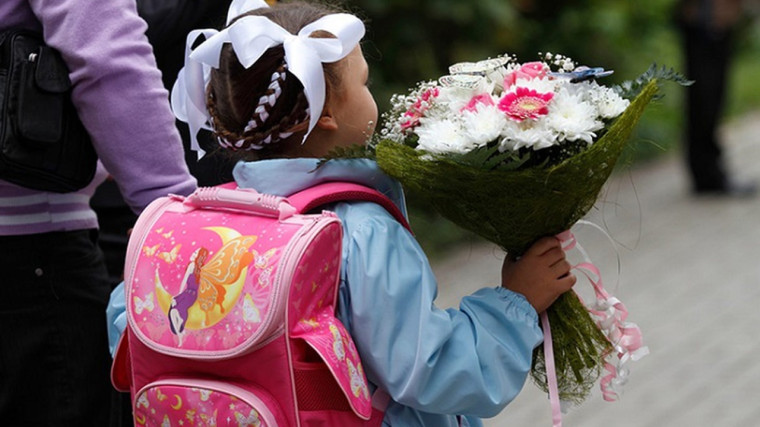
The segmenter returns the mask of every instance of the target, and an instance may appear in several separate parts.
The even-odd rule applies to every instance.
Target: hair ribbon
[[[171,102],[177,118],[188,123],[191,135],[191,146],[202,158],[203,152],[197,141],[197,134],[200,129],[210,129],[209,122],[210,117],[205,104],[206,89],[211,67],[218,68],[221,50],[225,43],[230,43],[243,66],[248,69],[271,47],[283,45],[288,69],[302,83],[309,107],[310,120],[304,141],[316,125],[323,109],[325,98],[325,84],[322,63],[336,62],[346,57],[358,44],[365,32],[363,23],[353,15],[340,13],[327,15],[303,27],[296,36],[264,16],[245,16],[221,31],[207,30],[194,30],[188,36],[187,41],[185,67],[181,70],[172,92]],[[337,38],[314,38],[309,36],[316,31],[326,31]],[[207,39],[192,51],[190,47],[201,34]]]
[[[228,12],[226,20],[226,25],[229,25],[233,19],[249,11],[261,8],[268,8],[269,6],[268,2],[261,0],[233,0],[228,8]]]

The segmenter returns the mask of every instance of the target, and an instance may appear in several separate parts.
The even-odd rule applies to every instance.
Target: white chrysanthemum
[[[500,142],[500,151],[511,150],[513,151],[523,147],[527,147],[536,150],[552,146],[558,144],[557,134],[550,128],[546,124],[546,117],[536,120],[526,120],[519,122],[508,120],[506,125],[502,134],[503,138]]]
[[[448,119],[440,120],[423,119],[415,130],[415,132],[418,136],[418,149],[438,154],[453,153],[465,153],[477,147],[472,140],[468,137],[460,124]]]
[[[592,105],[596,108],[598,118],[610,119],[619,116],[627,107],[631,102],[621,97],[611,88],[600,85],[595,81],[591,80],[575,84],[567,84],[565,88],[569,94],[577,96],[579,99]]]
[[[462,112],[462,121],[466,134],[476,146],[482,146],[490,142],[495,141],[499,137],[507,123],[507,119],[504,113],[497,108],[496,105],[487,105],[482,103],[477,105],[475,111],[468,111],[466,110]],[[494,99],[494,104],[499,101]]]
[[[599,116],[605,119],[611,119],[616,117],[623,113],[630,103],[630,101],[623,98],[611,88],[603,86],[596,85],[589,95],[592,103],[597,107]]]
[[[442,104],[448,104],[448,109],[453,113],[458,113],[474,96],[486,93],[492,93],[496,84],[484,78],[477,86],[471,89],[455,86],[444,86],[440,87],[438,96],[435,102]]]
[[[561,88],[557,92],[562,91],[569,95],[574,97],[578,100],[588,102],[592,100],[591,92],[595,91],[598,86],[594,81],[585,81],[571,84],[569,79],[561,79]]]
[[[559,80],[544,78],[537,78],[527,79],[519,78],[516,82],[510,89],[508,92],[514,92],[518,87],[522,87],[534,90],[540,93],[554,92],[558,90]]]
[[[472,97],[481,92],[471,89],[456,87],[441,87],[436,102],[443,105],[447,105],[447,109],[453,112],[461,110],[469,101]]]
[[[596,136],[595,131],[599,130],[603,128],[603,123],[598,120],[596,108],[588,102],[582,100],[579,95],[571,95],[567,90],[560,90],[555,96],[549,107],[549,113],[546,117],[547,126],[554,130],[557,134],[560,141],[567,140],[571,141],[582,140],[589,144],[591,144]]]

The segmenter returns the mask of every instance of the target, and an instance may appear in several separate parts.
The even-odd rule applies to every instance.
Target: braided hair
[[[309,123],[309,106],[301,83],[288,69],[284,56],[284,49],[282,45],[269,48],[248,70],[242,66],[231,46],[227,43],[221,51],[219,68],[212,70],[207,93],[207,106],[215,133],[222,148],[240,154],[247,160],[282,157],[301,143],[301,138]],[[277,3],[273,7],[253,10],[235,19],[250,15],[264,16],[293,34],[312,22],[337,10],[324,5],[298,2],[291,2],[284,4]],[[339,87],[339,63],[327,63],[322,65],[325,73],[326,104],[329,100],[331,92]],[[316,33],[312,37],[333,37],[328,33],[320,34]]]

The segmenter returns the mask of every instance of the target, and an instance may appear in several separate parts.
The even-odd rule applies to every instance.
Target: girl
[[[459,309],[441,310],[434,305],[438,287],[427,258],[411,234],[380,206],[366,201],[328,205],[342,219],[344,234],[338,316],[354,338],[372,389],[380,388],[391,396],[383,425],[406,426],[433,426],[482,425],[479,417],[494,417],[520,392],[530,368],[532,351],[543,340],[536,316],[576,282],[556,237],[542,238],[518,261],[504,260],[501,286],[482,289],[462,300]],[[318,159],[333,148],[362,142],[373,131],[378,111],[367,85],[368,67],[358,43],[365,30],[358,18],[313,4],[291,2],[252,10],[233,20],[227,31],[215,35],[196,48],[173,90],[174,112],[196,130],[208,119],[223,148],[241,157],[232,174],[240,187],[285,196],[325,181],[351,181],[376,188],[393,199],[403,209],[403,197],[399,184],[383,174],[372,160],[332,160],[317,169]],[[201,76],[201,62],[211,67],[207,86],[202,80],[193,85],[193,76]],[[199,109],[197,99],[206,101]]]

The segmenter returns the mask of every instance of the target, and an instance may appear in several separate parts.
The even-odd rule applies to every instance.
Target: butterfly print
[[[181,244],[174,246],[170,251],[166,252],[161,252],[157,255],[167,263],[171,264],[175,262],[177,258],[180,248],[181,248]]]
[[[136,296],[133,299],[135,312],[139,315],[145,310],[149,311],[153,311],[155,307],[154,302],[154,296],[152,292],[146,296],[144,300]]]
[[[156,245],[149,247],[150,246],[145,246],[142,248],[143,252],[146,256],[151,256],[155,255],[160,245],[161,244],[156,244]]]

